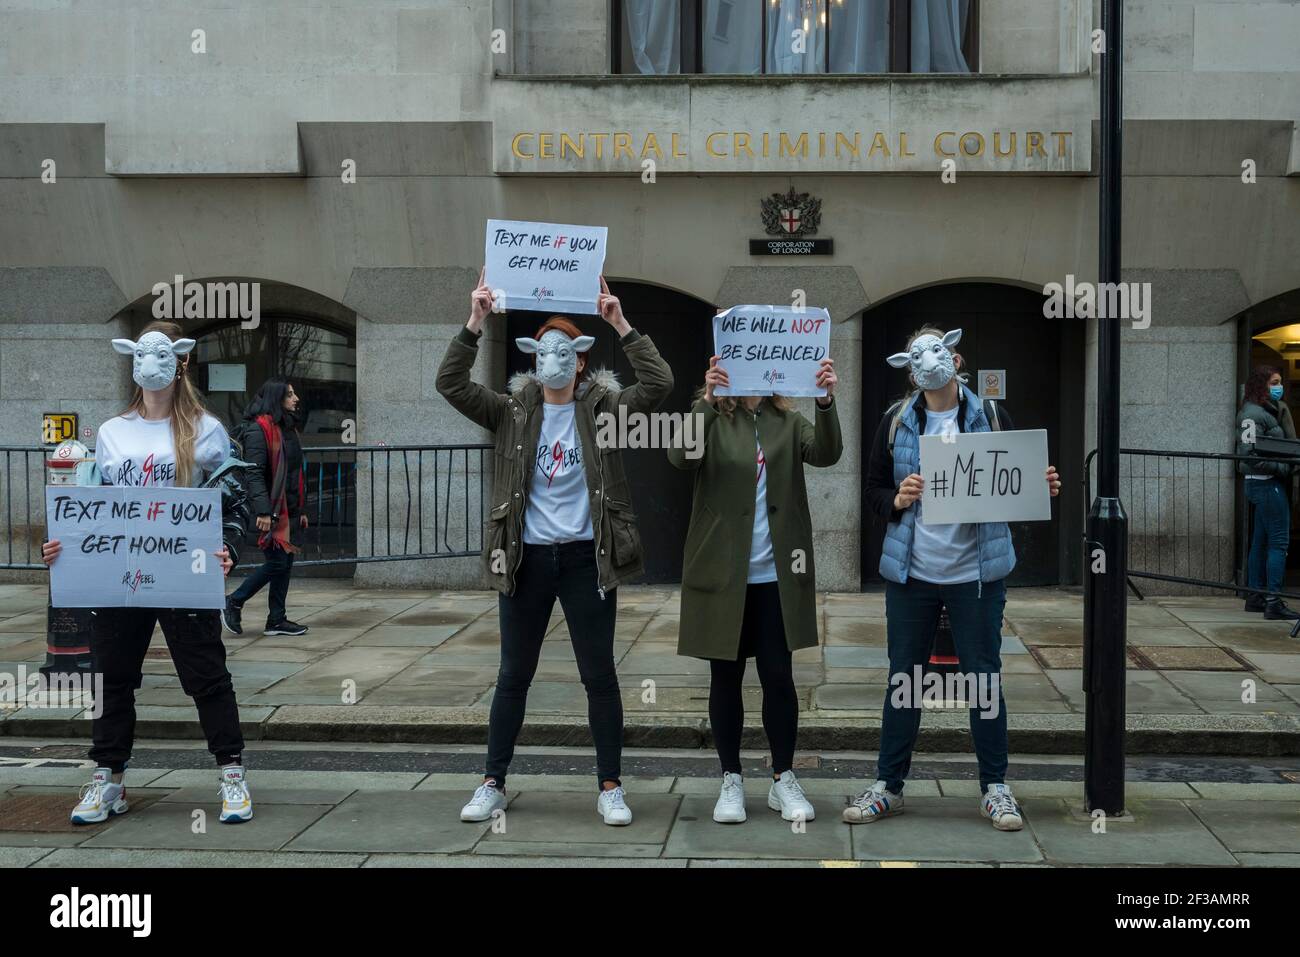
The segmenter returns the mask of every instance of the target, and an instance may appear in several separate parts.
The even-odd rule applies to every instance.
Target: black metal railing
[[[1240,490],[1245,477],[1238,472],[1237,462],[1260,460],[1259,455],[1120,448],[1120,496],[1128,517],[1127,585],[1140,597],[1134,578],[1162,581],[1200,588],[1229,590],[1242,594],[1265,594],[1265,590],[1246,585],[1250,511]],[[1084,508],[1091,506],[1094,449],[1084,457]],[[1300,599],[1300,593],[1282,592],[1281,597]],[[1085,562],[1091,561],[1089,550],[1085,550]]]
[[[491,444],[447,444],[443,445],[318,446],[303,448],[304,509],[309,528],[295,532],[295,542],[302,542],[294,565],[338,566],[362,563],[461,557],[479,554],[492,474]],[[40,546],[45,536],[45,461],[53,449],[39,446],[0,446],[0,503],[3,507],[5,535],[0,542],[0,569],[41,569]],[[256,530],[250,530],[239,568],[260,564]]]

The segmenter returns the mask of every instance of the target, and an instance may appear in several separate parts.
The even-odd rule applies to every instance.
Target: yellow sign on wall
[[[75,413],[44,413],[42,427],[42,443],[53,445],[66,440],[76,438],[78,418]]]

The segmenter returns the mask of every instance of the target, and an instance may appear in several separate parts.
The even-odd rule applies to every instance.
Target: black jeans
[[[616,613],[616,589],[606,592],[603,601],[598,593],[598,575],[593,543],[589,540],[555,545],[524,545],[513,596],[500,595],[501,662],[490,713],[486,775],[503,787],[525,715],[527,693],[534,676],[555,600],[559,599],[567,623],[579,673],[587,694],[589,722],[596,749],[598,782],[619,781],[623,731],[623,710],[613,654]]]
[[[259,591],[269,582],[267,626],[274,626],[286,620],[286,598],[295,555],[278,548],[263,548],[266,561],[251,573],[231,596],[231,600],[240,608]]]
[[[95,671],[103,676],[102,715],[92,721],[93,744],[88,757],[99,765],[120,774],[131,756],[136,718],[134,691],[142,684],[142,667],[156,623],[160,624],[184,691],[194,700],[209,748],[220,766],[239,759],[244,746],[237,704],[221,634],[220,612],[212,610],[137,608],[105,608],[96,610],[90,644]]]
[[[770,749],[774,774],[780,774],[792,768],[798,725],[798,703],[792,668],[792,654],[788,647],[783,622],[778,583],[747,584],[738,660],[733,661],[710,659],[711,679],[709,698],[710,723],[723,772],[742,773],[740,750],[744,719],[742,688],[747,658],[755,657],[763,695],[762,718]]]

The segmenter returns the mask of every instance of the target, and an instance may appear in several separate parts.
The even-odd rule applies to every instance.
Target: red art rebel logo
[[[176,475],[175,462],[155,462],[155,455],[151,452],[138,468],[133,460],[125,460],[116,471],[114,484],[136,486],[157,486],[165,482],[174,481]]]
[[[554,479],[559,472],[582,464],[581,446],[565,449],[558,439],[552,447],[542,446],[538,449],[537,467],[546,477],[548,489],[552,484]]]
[[[155,582],[155,576],[144,573],[138,569],[134,572],[128,571],[123,575],[122,584],[132,593],[136,593],[141,585],[153,585]]]

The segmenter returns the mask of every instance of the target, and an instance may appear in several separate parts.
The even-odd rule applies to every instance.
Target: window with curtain
[[[899,72],[968,74],[977,70],[978,0],[614,0],[617,40],[613,66],[615,72],[652,75],[687,73],[754,75],[838,74]]]

